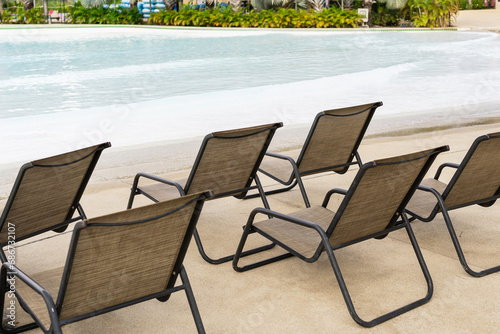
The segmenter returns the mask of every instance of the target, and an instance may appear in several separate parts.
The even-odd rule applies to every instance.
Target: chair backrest
[[[20,170],[0,219],[0,244],[4,244],[8,241],[9,227],[15,231],[15,239],[18,241],[49,230],[66,225],[77,218],[72,219],[87,184],[103,149],[110,147],[110,142],[89,147],[25,164]]]
[[[376,109],[383,104],[381,102],[374,103],[339,109],[328,110],[319,113],[315,118],[297,161],[298,168],[301,175],[304,175],[328,171],[334,171],[341,174],[347,171],[357,151],[363,137]]]
[[[213,133],[206,136],[202,144],[192,170],[189,176],[184,190],[187,194],[211,189],[217,198],[231,195],[239,198],[244,197],[253,180],[266,151],[277,128],[281,127],[283,123],[274,123],[265,125]]]
[[[437,148],[396,157],[370,162],[361,167],[338,210],[327,232],[333,245],[343,244],[381,232],[388,228],[393,226],[402,213],[406,205],[438,154],[449,149],[447,146]]]
[[[175,282],[179,273],[204,201],[211,196],[211,192],[205,192],[180,197],[175,199],[91,219],[78,223],[74,231],[56,305],[61,320],[80,319],[99,314],[110,308],[115,309],[144,300],[156,297],[167,289],[174,287]]]
[[[454,208],[463,206],[496,196],[500,196],[500,132],[478,137],[471,146],[465,157],[443,193],[443,197],[447,208]]]

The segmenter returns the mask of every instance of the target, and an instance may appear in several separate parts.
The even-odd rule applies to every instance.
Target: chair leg
[[[435,197],[441,210],[443,217],[457,254],[460,262],[465,271],[470,275],[474,277],[481,277],[500,271],[500,265],[496,266],[480,271],[475,271],[471,269],[466,260],[454,228],[452,222],[445,204],[443,199],[440,193],[433,188],[429,188],[429,190]]]
[[[356,161],[359,167],[361,168],[362,166],[362,161],[358,152],[356,151],[355,153]]]
[[[184,267],[183,265],[180,274],[182,282],[185,287],[185,291],[189,304],[195,323],[199,334],[204,334],[205,330],[202,321],[197,305],[195,299],[187,274]]]
[[[197,229],[195,229],[194,234],[194,238],[198,249],[200,254],[205,261],[211,264],[219,264],[223,263],[228,262],[234,259],[235,254],[225,256],[218,259],[214,259],[208,256],[205,251],[203,246]],[[246,251],[241,254],[242,257],[254,254],[271,249],[275,246],[275,242],[267,245],[259,247]],[[266,209],[270,209],[269,204],[265,195],[261,184],[259,178],[255,175],[255,181],[261,198],[264,206]]]
[[[131,209],[136,195],[140,194],[139,193],[137,190],[137,185],[138,187],[137,180],[134,180],[134,183],[131,189],[131,190],[127,206],[127,209]]]
[[[297,181],[295,179],[290,185],[282,188],[271,190],[265,192],[265,195],[271,195],[280,193],[288,191],[292,189],[297,185]],[[247,195],[242,199],[248,199],[255,198],[261,196],[259,193],[252,193],[254,194]]]
[[[465,271],[470,275],[474,277],[481,277],[500,271],[500,265],[496,266],[480,271],[475,271],[471,269],[466,260],[457,236],[447,209],[442,198],[438,193],[433,192],[438,201],[444,219],[460,262]]]
[[[306,207],[307,208],[311,207],[306,191],[302,180],[299,174],[297,169],[296,180],[298,185]]]
[[[269,195],[284,192],[290,190],[296,186],[298,184],[302,196],[305,204],[307,208],[310,207],[310,203],[304,186],[297,166],[296,164],[292,164],[294,179],[293,183],[289,186],[265,192],[262,193],[265,195]],[[245,199],[248,198],[252,198],[247,196]]]
[[[292,189],[298,184],[305,204],[307,208],[311,206],[304,186],[297,166],[295,163],[291,163],[293,171],[294,180],[292,184],[285,187],[265,192],[262,194],[269,195],[285,192]],[[285,185],[288,185],[277,178],[266,172],[260,171],[264,174]],[[248,195],[243,198],[245,199],[256,198],[260,194],[251,194],[253,195]]]
[[[348,290],[333,252],[332,248],[326,235],[321,235],[323,241],[322,241],[336,277],[347,307],[351,316],[355,322],[364,327],[372,327],[395,317],[409,311],[426,303],[431,299],[433,292],[433,286],[431,278],[422,255],[408,221],[405,218],[405,226],[409,237],[418,260],[427,283],[427,293],[425,297],[385,314],[369,321],[366,321],[360,318],[356,311]]]
[[[251,253],[253,250],[243,252],[244,246],[249,234],[252,233],[252,224],[254,217],[250,216],[246,226],[245,227],[241,238],[234,256],[232,265],[234,270],[238,272],[243,272],[249,270],[268,264],[287,258],[294,256],[290,253],[283,254],[264,260],[241,267],[238,264],[240,258],[249,255],[256,253],[256,252]],[[275,246],[274,242],[272,245]]]
[[[256,174],[254,180],[255,181],[258,191],[258,193],[260,196],[264,206],[266,209],[270,209],[269,202],[268,204],[267,198],[262,185],[260,181],[260,179]]]
[[[205,251],[203,245],[197,229],[195,229],[194,234],[194,238],[199,252],[203,259],[207,262],[211,264],[220,264],[234,260],[235,254],[224,256],[218,259],[214,259],[208,256]],[[276,245],[272,243],[267,245],[258,247],[241,253],[241,257],[247,256],[271,249]]]

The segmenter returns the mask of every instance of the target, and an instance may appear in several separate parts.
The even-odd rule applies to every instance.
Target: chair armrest
[[[434,177],[434,179],[438,180],[442,172],[445,167],[456,168],[456,170],[459,166],[458,164],[454,163],[442,163],[444,164],[440,165]]]
[[[7,275],[14,275],[26,284],[30,288],[42,297],[46,305],[49,316],[50,317],[51,327],[48,331],[52,333],[58,334],[62,334],[61,326],[59,320],[57,313],[55,304],[52,297],[48,291],[33,280],[27,275],[12,264],[8,262],[4,262],[2,265],[2,272],[6,274],[6,278],[8,281]],[[29,312],[36,319],[38,324],[47,332],[47,330],[41,323],[33,312],[28,306]],[[15,289],[9,288],[9,284],[7,284],[5,289],[7,293],[11,292],[15,292]],[[5,282],[1,282],[2,285]]]
[[[287,160],[292,162],[295,163],[294,159],[288,156],[276,153],[270,152],[266,152],[265,155],[268,156],[284,160]]]
[[[269,209],[261,208],[255,208],[251,213],[248,220],[247,225],[252,224],[257,214],[263,214],[268,216],[268,217],[281,219],[282,220],[295,224],[305,227],[314,229],[321,233],[325,233],[325,231],[317,224],[301,219],[284,214]]]
[[[334,188],[327,192],[327,193],[322,204],[322,206],[326,208],[332,195],[335,194],[340,194],[345,196],[347,194],[347,190],[338,188]]]
[[[184,196],[185,194],[183,187],[178,183],[174,181],[162,178],[152,174],[141,172],[142,173],[137,173],[134,180],[133,189],[137,189],[139,181],[141,177],[155,181],[168,185],[173,186],[175,186],[179,192],[181,196]]]
[[[259,167],[259,171],[265,175],[283,184],[288,185],[292,182],[294,176],[298,178],[300,177],[297,165],[294,159],[288,156],[283,155],[281,154],[270,152],[266,152],[265,155],[270,157],[288,161],[291,165],[293,172],[288,180],[283,180],[274,175]]]

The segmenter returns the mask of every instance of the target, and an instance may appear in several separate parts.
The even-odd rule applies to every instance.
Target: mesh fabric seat
[[[15,181],[13,188],[0,218],[0,243],[3,249],[13,237],[12,231],[15,231],[15,241],[18,242],[44,232],[55,229],[59,231],[64,230],[68,224],[86,217],[79,203],[80,200],[102,151],[106,148],[112,146],[108,143],[93,146],[51,157],[30,162],[22,166]],[[5,254],[1,251],[2,259],[5,262]]]
[[[357,151],[363,137],[376,109],[381,106],[382,102],[375,103],[324,111],[316,115],[308,135],[298,157],[294,157],[268,152],[259,169],[260,172],[280,183],[284,187],[266,192],[267,195],[288,191],[298,185],[307,208],[310,204],[301,177],[314,174],[331,171],[343,174],[354,164],[363,165]],[[247,198],[255,197],[251,195]]]
[[[131,191],[128,208],[132,207],[135,196],[141,194],[156,202],[166,200],[204,190],[212,190],[214,194],[214,199],[232,196],[242,199],[250,189],[258,189],[265,207],[269,207],[263,190],[256,173],[266,151],[277,128],[282,127],[281,123],[270,124],[238,129],[212,133],[206,136],[203,141],[191,171],[187,180],[175,181],[168,180],[145,173],[137,173]],[[226,262],[232,260],[233,255],[222,257],[218,259],[211,259],[204,250],[198,233],[195,229],[194,237],[201,255],[207,262],[215,264]],[[157,181],[153,184],[139,185],[141,178]],[[262,250],[259,248],[254,251]],[[255,185],[251,185],[255,181]]]
[[[442,213],[444,219],[460,261],[466,272],[475,277],[480,277],[500,270],[500,265],[477,272],[471,269],[467,262],[450,217],[448,211],[466,207],[475,204],[487,207],[492,205],[500,196],[500,133],[494,133],[478,137],[471,146],[460,165],[452,163],[446,163],[440,166],[434,178],[424,180],[407,206],[408,213],[413,217],[426,222],[432,221],[438,213]],[[444,167],[457,169],[448,184],[439,180]]]
[[[361,167],[348,191],[335,189],[328,192],[322,205],[309,208],[287,215],[265,209],[255,209],[251,214],[245,228],[233,262],[233,268],[237,271],[244,271],[290,257],[295,256],[307,262],[315,262],[325,250],[326,251],[350,313],[354,320],[362,326],[372,327],[429,301],[433,292],[432,281],[408,220],[404,212],[404,208],[437,155],[441,152],[448,150],[448,146],[368,163]],[[369,321],[362,320],[356,312],[339,267],[334,255],[335,250],[372,238],[381,238],[392,232],[405,227],[427,283],[427,293],[425,297]],[[244,266],[239,266],[240,254],[243,250],[248,234],[256,232],[282,247],[287,253]],[[336,213],[327,208],[330,197],[335,193],[345,195]],[[257,213],[267,215],[270,219],[254,222]],[[395,224],[401,216],[403,220],[403,224]]]
[[[161,301],[167,301],[171,293],[181,290],[185,291],[199,333],[204,333],[204,329],[187,275],[183,266],[183,261],[193,232],[205,199],[211,196],[210,192],[189,195],[176,199],[91,219],[78,223],[74,231],[64,268],[53,269],[29,276],[8,262],[2,265],[2,282],[15,276],[15,294],[23,309],[28,311],[36,323],[15,328],[17,333],[39,326],[45,333],[62,333],[61,326],[148,300],[156,298]],[[3,295],[7,294],[5,299],[8,307],[11,290],[2,289]],[[176,286],[176,280],[180,274],[182,283]]]

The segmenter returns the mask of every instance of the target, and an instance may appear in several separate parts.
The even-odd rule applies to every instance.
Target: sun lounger
[[[375,103],[324,111],[317,114],[298,157],[290,157],[275,153],[268,152],[259,169],[260,172],[278,182],[285,187],[273,190],[266,191],[266,195],[284,192],[294,188],[298,183],[306,208],[311,206],[302,180],[303,176],[332,171],[343,175],[353,163],[361,166],[362,162],[358,153],[358,148],[376,109],[381,106],[382,102]],[[251,198],[259,195],[253,194],[246,197]]]
[[[348,190],[334,189],[328,192],[322,205],[308,208],[287,215],[266,209],[258,208],[251,212],[233,261],[233,269],[241,272],[295,256],[307,262],[316,262],[324,250],[326,252],[351,316],[359,324],[366,327],[372,327],[417,307],[429,301],[433,292],[432,281],[408,220],[404,212],[405,206],[437,155],[449,148],[445,146],[439,148],[367,163],[361,167]],[[384,238],[388,233],[405,228],[427,283],[427,293],[424,297],[366,322],[357,314],[333,251],[373,238]],[[242,266],[238,264],[249,233],[256,232],[284,249],[286,253],[264,260]],[[332,194],[342,194],[344,198],[336,213],[326,207]],[[254,221],[258,214],[272,217],[263,221]],[[396,224],[400,218],[404,219],[402,224]],[[357,264],[352,262],[353,267]]]
[[[499,271],[500,265],[480,271],[473,271],[468,264],[452,223],[449,211],[470,206],[476,204],[486,207],[493,205],[500,196],[500,132],[482,136],[476,139],[468,151],[461,164],[447,163],[441,165],[433,178],[425,179],[419,187],[407,206],[407,211],[412,217],[428,223],[433,220],[440,211],[442,214],[460,261],[466,272],[475,277],[479,277]],[[444,168],[452,168],[456,170],[449,183],[438,180]]]
[[[18,242],[31,237],[51,230],[64,231],[68,224],[85,218],[85,214],[79,202],[102,151],[106,148],[112,146],[108,143],[101,144],[48,158],[33,161],[22,166],[15,181],[13,188],[0,218],[0,243],[2,250],[0,254],[2,262],[6,260],[3,248],[13,241]]]
[[[205,333],[201,319],[183,262],[193,232],[205,199],[212,197],[210,192],[189,195],[176,199],[91,219],[79,222],[75,228],[64,267],[28,275],[11,263],[4,262],[2,268],[1,300],[3,309],[11,304],[11,293],[15,295],[22,308],[30,314],[35,322],[15,328],[16,331],[23,331],[38,327],[45,333],[62,333],[61,326],[156,298],[161,301],[167,301],[171,293],[183,290],[186,294],[195,322],[198,333]],[[175,285],[179,274],[182,281],[182,285]],[[10,287],[12,280],[16,281],[14,291]],[[21,312],[21,307],[17,307],[17,312]]]
[[[135,196],[141,194],[156,202],[166,200],[199,191],[210,190],[214,191],[214,199],[232,196],[242,199],[250,189],[258,189],[265,208],[269,206],[256,173],[264,155],[277,128],[281,127],[282,123],[264,125],[212,133],[206,136],[203,141],[189,176],[186,180],[171,181],[146,173],[137,173],[131,191],[128,208],[132,207]],[[197,230],[195,230],[194,237],[201,255],[208,263],[217,264],[232,260],[233,255],[222,257],[218,259],[212,259],[205,252]],[[141,179],[148,179],[156,182],[152,184],[138,185]],[[260,247],[254,251],[261,251]],[[252,185],[253,181],[257,185]]]

